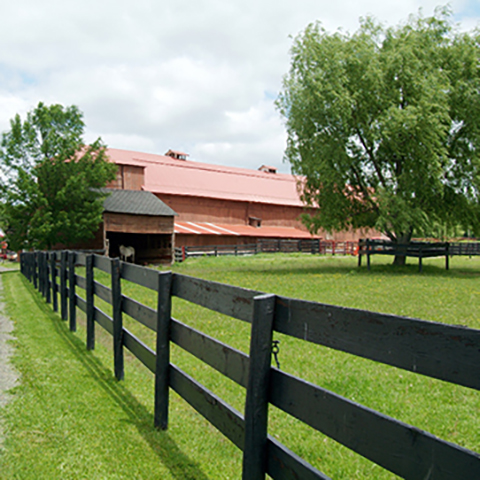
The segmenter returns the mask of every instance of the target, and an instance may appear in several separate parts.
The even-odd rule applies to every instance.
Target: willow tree
[[[28,113],[23,121],[18,114],[10,123],[10,130],[2,135],[0,146],[0,169],[2,173],[0,187],[0,218],[10,249],[49,248],[58,243],[67,245],[87,240],[93,236],[102,219],[104,195],[98,189],[114,178],[116,167],[106,159],[105,147],[99,139],[87,146],[83,140],[84,124],[81,111],[75,106],[47,105],[39,103],[37,107]]]
[[[299,180],[302,198],[306,205],[319,207],[306,221],[313,232],[322,227],[328,231],[362,227],[376,227],[396,243],[409,243],[413,234],[426,234],[438,223],[480,232],[480,36],[479,32],[461,33],[452,23],[450,10],[438,9],[433,17],[413,16],[405,23],[393,28],[384,28],[371,18],[364,19],[355,33],[328,33],[317,23],[309,25],[294,41],[291,53],[291,69],[284,79],[283,90],[277,100],[277,106],[285,119],[288,136],[285,156]],[[396,258],[395,263],[402,263],[403,258]]]

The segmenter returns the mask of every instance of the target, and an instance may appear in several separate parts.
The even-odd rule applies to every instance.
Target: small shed
[[[103,247],[109,257],[116,257],[120,255],[120,246],[133,247],[135,251],[135,263],[141,264],[154,263],[172,263],[174,248],[174,218],[177,214],[156,196],[150,192],[135,190],[106,189],[109,194],[104,201],[103,226]]]

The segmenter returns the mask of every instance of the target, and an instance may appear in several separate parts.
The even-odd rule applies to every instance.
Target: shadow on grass
[[[34,300],[39,309],[50,319],[59,337],[67,346],[101,388],[117,403],[127,415],[129,419],[162,462],[169,470],[174,477],[180,480],[191,479],[208,480],[207,476],[203,473],[199,465],[180,450],[175,442],[170,436],[168,432],[155,429],[153,425],[153,415],[119,382],[112,376],[112,372],[104,366],[102,362],[87,351],[84,343],[78,338],[72,335],[67,327],[67,323],[61,320],[58,314],[53,311],[50,305],[45,303],[42,297],[34,288],[25,277],[21,276],[23,284],[31,293]]]

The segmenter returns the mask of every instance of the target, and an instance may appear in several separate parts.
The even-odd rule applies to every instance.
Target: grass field
[[[171,395],[170,427],[166,433],[157,431],[152,427],[153,377],[140,363],[127,355],[125,382],[115,382],[112,371],[111,337],[97,329],[97,348],[93,353],[85,350],[85,333],[81,320],[77,334],[70,334],[66,325],[19,274],[6,274],[2,276],[8,310],[16,324],[17,349],[14,361],[22,379],[4,413],[8,436],[0,456],[0,471],[4,479],[88,479],[238,479],[242,454],[177,396]],[[191,259],[174,267],[176,272],[292,297],[480,328],[480,259],[453,258],[450,271],[445,272],[443,260],[429,260],[424,263],[424,272],[420,275],[416,264],[394,269],[385,263],[391,260],[374,258],[372,270],[358,269],[354,258],[278,254],[243,258],[213,258]],[[351,399],[480,453],[480,392],[430,379],[276,334],[280,342],[281,368]],[[334,479],[388,479],[396,477],[271,407],[270,433]],[[249,325],[174,299],[174,317],[244,351],[249,351]],[[245,391],[177,348],[172,348],[172,360],[239,410],[243,410]],[[147,304],[155,305],[154,293],[124,281],[123,291]],[[153,333],[126,318],[126,326],[148,344],[154,345]],[[99,274],[97,278],[108,284],[107,275]]]

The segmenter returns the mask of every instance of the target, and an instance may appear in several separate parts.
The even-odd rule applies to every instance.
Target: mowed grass
[[[93,352],[85,352],[83,321],[81,315],[78,332],[73,335],[44,302],[18,274],[3,275],[5,295],[12,317],[16,319],[17,353],[14,361],[22,376],[21,385],[14,390],[14,400],[5,410],[8,433],[4,454],[0,456],[0,469],[5,478],[208,478],[217,479],[240,478],[241,453],[181,399],[172,393],[169,431],[160,433],[153,428],[153,376],[137,361],[127,354],[125,382],[115,382],[112,371],[111,338],[97,327],[97,349]],[[373,258],[371,271],[356,268],[356,259],[348,257],[323,257],[297,254],[193,259],[173,267],[176,272],[291,297],[480,328],[480,259],[454,258],[447,273],[442,259],[425,261],[422,275],[415,261],[401,269],[388,265],[391,259]],[[480,453],[480,393],[279,335],[274,336],[280,340],[280,361],[282,369],[356,401]],[[388,479],[397,477],[271,407],[269,432],[326,474],[336,479]],[[173,316],[239,349],[248,352],[250,325],[174,299]],[[172,348],[172,361],[242,412],[245,394],[244,390],[178,348]],[[123,292],[152,306],[156,303],[154,292],[123,281]],[[153,348],[155,341],[154,334],[126,317],[125,326]],[[96,271],[97,279],[109,285],[108,276]],[[107,313],[110,306],[97,302]]]

